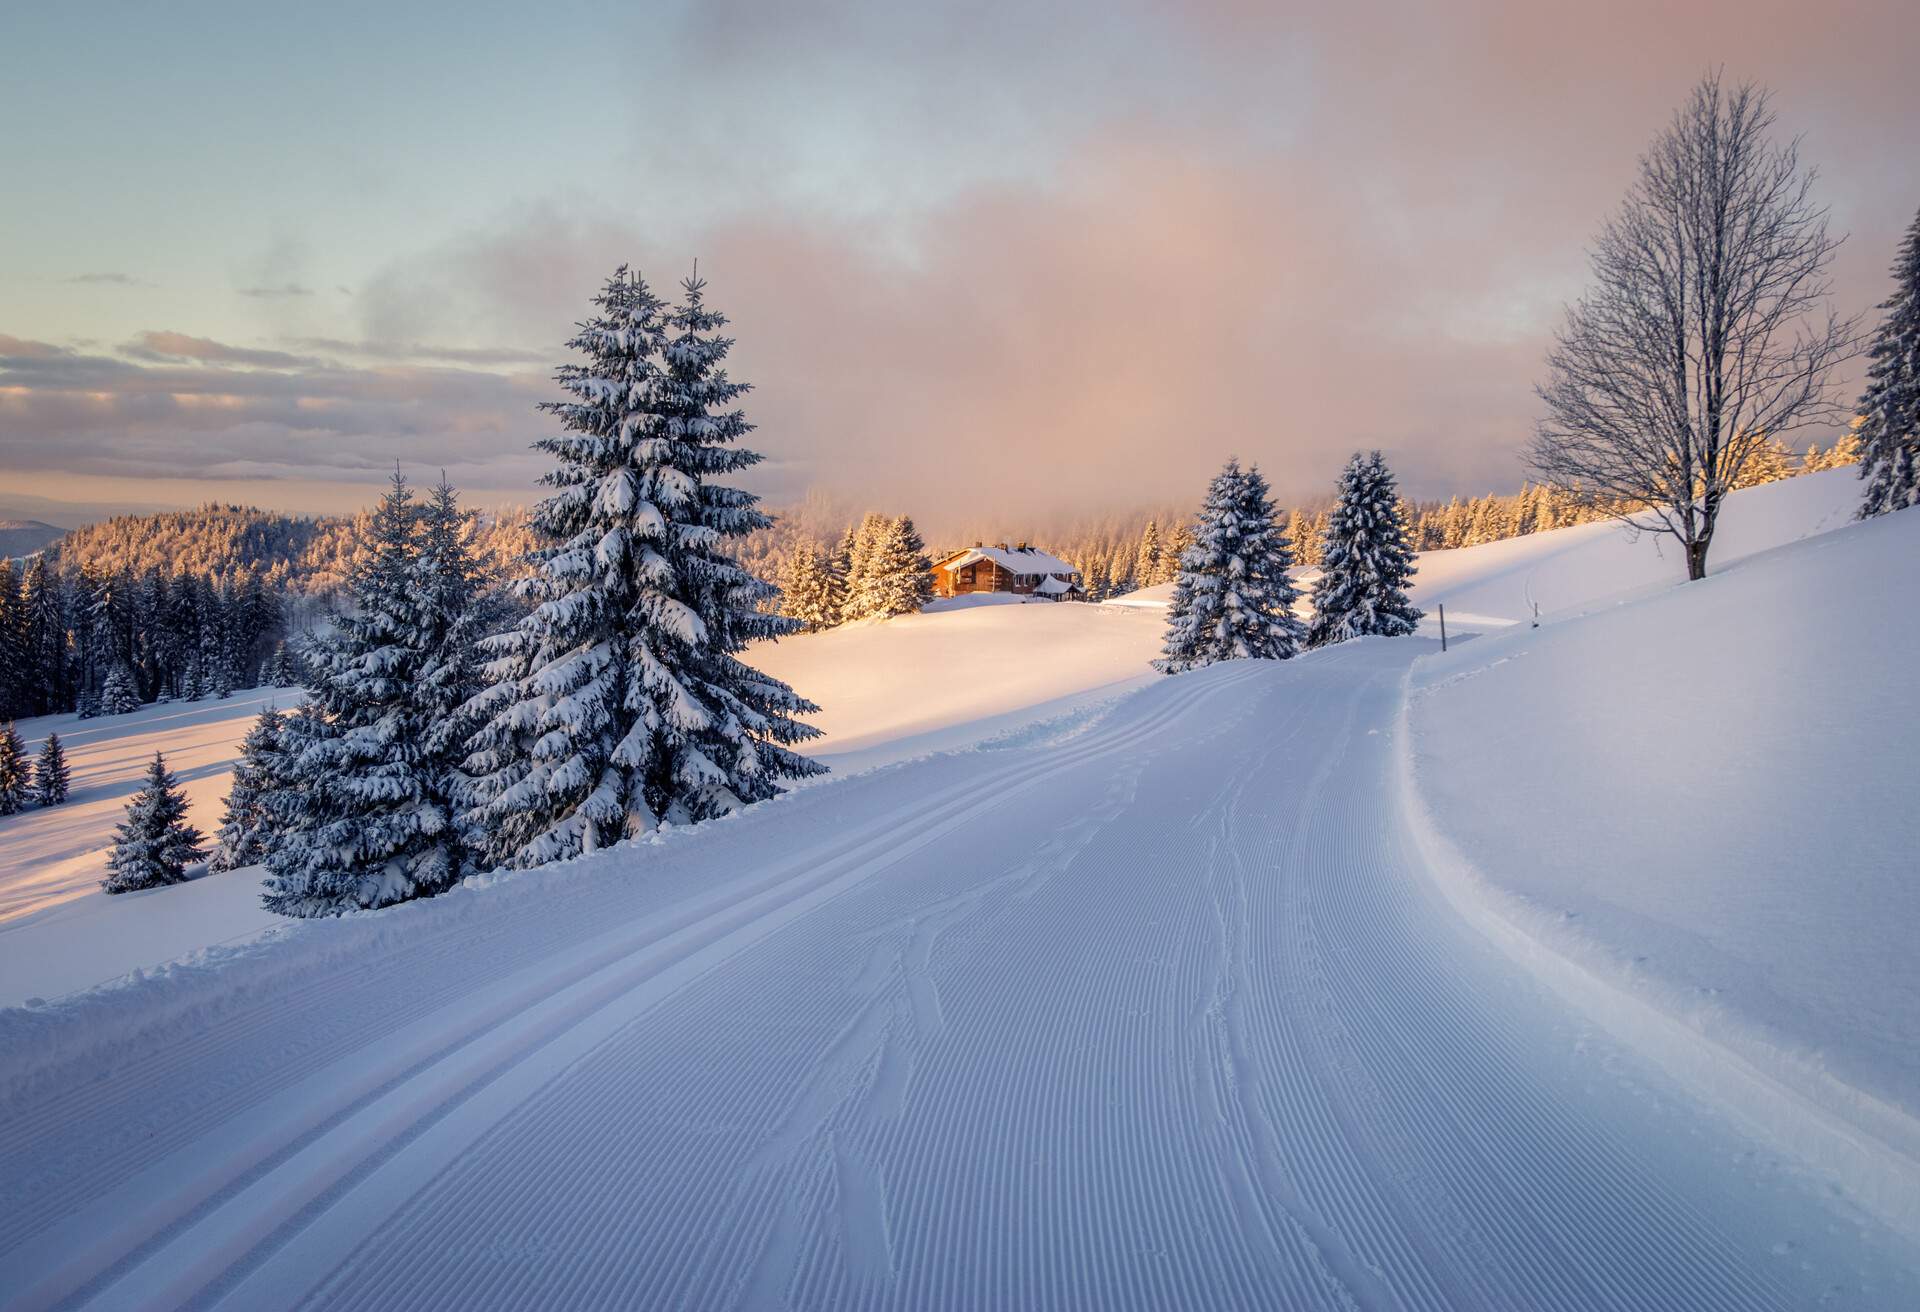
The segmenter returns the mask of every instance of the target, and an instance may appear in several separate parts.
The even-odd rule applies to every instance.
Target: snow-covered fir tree
[[[135,691],[132,677],[124,665],[116,665],[107,677],[99,699],[98,713],[104,715],[116,715],[129,713],[140,709],[141,703],[138,695]]]
[[[1865,484],[1859,516],[1865,518],[1920,504],[1920,218],[1917,214],[1902,242],[1892,272],[1896,291],[1880,306],[1886,313],[1870,349],[1867,387],[1859,406],[1860,477]]]
[[[770,524],[752,495],[720,481],[761,458],[737,444],[752,428],[733,404],[746,389],[725,374],[724,318],[705,307],[703,283],[688,279],[683,303],[671,310],[623,266],[595,299],[597,310],[568,344],[583,357],[555,375],[570,398],[544,405],[565,430],[536,444],[559,462],[544,481],[559,490],[534,512],[535,529],[551,544],[537,553],[528,593],[536,606],[521,624],[490,642],[492,687],[474,702],[485,720],[473,743],[472,818],[486,836],[488,856],[503,865],[531,866],[594,850],[668,823],[704,820],[777,793],[783,780],[824,770],[788,746],[818,733],[797,718],[816,709],[786,685],[745,665],[737,655],[750,641],[792,634],[798,622],[757,609],[775,590],[737,565],[727,543]]]
[[[1315,614],[1308,633],[1308,644],[1315,647],[1363,635],[1402,636],[1413,633],[1422,612],[1410,604],[1405,589],[1415,570],[1398,503],[1395,480],[1378,450],[1354,454],[1342,474],[1336,505],[1329,516],[1322,540],[1322,571],[1313,588]]]
[[[281,750],[284,717],[272,704],[262,710],[242,742],[240,758],[234,770],[209,867],[216,872],[264,863],[274,829],[274,807],[294,800],[279,795],[284,785]]]
[[[1275,518],[1266,482],[1256,468],[1243,471],[1234,459],[1213,479],[1194,528],[1194,540],[1179,561],[1162,656],[1154,665],[1169,675],[1224,660],[1249,658],[1286,659],[1297,653],[1303,629],[1293,610],[1299,594],[1287,572],[1292,565],[1289,544]]]
[[[0,815],[12,815],[24,809],[30,796],[29,770],[24,744],[14,725],[10,721],[0,728]]]
[[[63,748],[56,734],[49,733],[35,764],[33,795],[37,804],[43,807],[61,805],[68,800],[70,789],[70,772]]]
[[[1136,553],[1131,576],[1137,588],[1149,587],[1163,581],[1163,573],[1168,563],[1159,534],[1157,522],[1149,517],[1144,530]],[[1177,573],[1178,562],[1172,562]]]
[[[277,643],[265,671],[264,682],[270,687],[287,688],[300,686],[300,676],[287,644],[284,640]]]
[[[870,559],[872,608],[869,613],[884,618],[919,612],[933,597],[933,579],[924,541],[909,516],[902,515],[886,522]]]
[[[429,803],[452,819],[442,853],[450,868],[442,876],[447,883],[462,876],[474,861],[480,844],[466,817],[466,781],[462,768],[479,721],[471,701],[487,687],[480,645],[498,615],[499,598],[485,589],[472,547],[473,516],[460,508],[455,491],[443,475],[431,491],[420,515],[419,550],[414,566],[415,592],[422,605],[420,624],[422,656],[414,686],[413,712],[420,726],[421,754],[417,765]]]
[[[352,608],[317,645],[307,714],[289,718],[281,731],[288,804],[277,811],[280,828],[267,857],[264,903],[271,910],[291,916],[323,916],[385,905],[439,892],[461,877],[460,831],[446,797],[437,796],[430,744],[443,711],[425,698],[421,676],[434,646],[432,607],[420,574],[419,511],[404,477],[397,471],[371,522],[371,554],[348,579]]]
[[[781,613],[800,622],[804,632],[817,632],[834,626],[839,620],[836,580],[826,559],[810,546],[804,544],[789,555],[781,576]]]
[[[110,873],[100,884],[105,893],[114,894],[185,882],[187,866],[202,857],[202,833],[185,822],[186,800],[174,776],[167,769],[162,755],[157,751],[147,773],[145,784],[127,805],[125,820],[118,826],[109,861]]]

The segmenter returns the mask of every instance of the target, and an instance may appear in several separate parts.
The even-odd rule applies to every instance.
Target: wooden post
[[[1444,604],[1439,604],[1438,609],[1440,632],[1443,654],[1447,649],[1447,640],[1445,619]]]

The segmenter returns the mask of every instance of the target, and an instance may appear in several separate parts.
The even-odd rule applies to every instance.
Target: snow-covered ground
[[[157,965],[199,948],[255,934],[276,919],[259,906],[257,871],[210,875],[170,888],[110,897],[98,891],[114,832],[156,749],[164,753],[188,800],[188,820],[211,837],[218,825],[240,741],[258,712],[270,702],[285,708],[300,702],[299,690],[263,688],[238,692],[228,699],[153,705],[134,713],[83,720],[72,714],[20,721],[18,727],[32,756],[50,732],[59,734],[72,772],[72,794],[67,804],[0,817],[0,1005],[14,1005],[34,997],[49,999],[114,978],[130,969]]]
[[[1890,1309],[1920,1300],[1914,1249],[1568,1009],[1446,906],[1395,803],[1402,685],[1425,640],[1366,640],[1283,664],[1236,662],[1145,686],[1089,725],[826,782],[714,824],[369,915],[292,925],[271,939],[47,1009],[0,1011],[0,1284],[20,1307],[1020,1307],[1799,1308],[1830,1300]]]
[[[1704,580],[1568,619],[1480,638],[1415,665],[1410,706],[1416,784],[1440,837],[1457,855],[1458,889],[1588,975],[1572,983],[1610,1023],[1641,1032],[1660,1019],[1680,1022],[1639,1036],[1664,1045],[1781,1135],[1805,1141],[1815,1132],[1785,1103],[1725,1069],[1731,1059],[1844,1122],[1833,1135],[1862,1134],[1868,1156],[1900,1155],[1899,1173],[1920,1181],[1920,808],[1920,686],[1912,677],[1920,642],[1920,514],[1899,514],[1733,562]],[[1742,512],[1788,513],[1790,500],[1747,495]]]
[[[946,604],[923,616],[781,643],[754,658],[823,703],[833,777],[728,819],[373,914],[283,925],[109,987],[0,1015],[0,1287],[21,1307],[1017,1306],[1759,1308],[1920,1306],[1920,970],[1902,944],[1915,922],[1914,591],[1920,512],[1846,527],[1855,485],[1844,470],[1738,494],[1708,582],[1682,585],[1672,554],[1605,524],[1424,558],[1420,594],[1486,629],[1442,657],[1430,639],[1364,640],[1281,664],[1238,662],[1167,680],[1143,675],[1161,635],[1156,606]],[[124,748],[127,788],[149,747]]]
[[[842,774],[940,750],[967,746],[1036,720],[1114,697],[1152,677],[1149,661],[1159,654],[1165,620],[1157,613],[1062,602],[1019,602],[1007,595],[937,599],[923,614],[858,624],[754,647],[747,659],[820,704],[824,710],[810,719],[824,734],[806,749]]]

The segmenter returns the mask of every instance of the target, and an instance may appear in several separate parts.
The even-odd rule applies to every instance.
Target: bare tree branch
[[[1677,538],[1685,549],[1689,578],[1701,578],[1722,503],[1754,453],[1769,441],[1842,416],[1830,388],[1831,372],[1859,349],[1853,320],[1841,320],[1825,305],[1832,289],[1828,268],[1842,239],[1828,233],[1827,210],[1812,199],[1817,172],[1800,164],[1798,140],[1775,145],[1768,93],[1749,83],[1724,91],[1717,74],[1706,77],[1640,161],[1639,175],[1618,213],[1603,226],[1590,253],[1594,285],[1568,312],[1547,359],[1548,379],[1536,391],[1548,409],[1528,450],[1527,463],[1543,482],[1613,516]]]

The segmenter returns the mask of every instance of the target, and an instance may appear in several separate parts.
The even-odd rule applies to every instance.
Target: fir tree
[[[559,490],[535,511],[534,524],[551,545],[537,553],[529,595],[538,604],[519,626],[491,642],[493,687],[475,701],[486,720],[475,740],[472,818],[488,837],[489,856],[503,864],[529,867],[602,847],[669,822],[698,821],[775,794],[782,780],[823,771],[787,747],[818,732],[795,718],[816,709],[781,682],[747,667],[736,656],[750,641],[793,633],[797,622],[757,609],[775,590],[740,567],[728,553],[727,542],[771,525],[754,496],[718,481],[761,459],[736,444],[752,428],[732,404],[745,390],[721,369],[731,341],[717,335],[725,320],[705,307],[700,280],[685,282],[685,303],[671,311],[623,266],[594,300],[598,309],[569,344],[585,358],[555,375],[570,398],[544,405],[565,430],[536,444],[560,463],[545,481]]]
[[[1869,352],[1868,384],[1859,406],[1860,477],[1866,484],[1859,515],[1865,518],[1920,504],[1920,218],[1918,214],[1903,239],[1892,272],[1896,285],[1894,293],[1879,307],[1887,312]]]
[[[63,748],[56,734],[49,733],[36,762],[33,793],[37,804],[43,807],[60,805],[68,800],[70,788],[70,774]]]
[[[300,687],[301,680],[286,641],[277,642],[264,676],[267,686],[279,688]]]
[[[215,871],[225,871],[265,862],[279,792],[284,783],[281,751],[284,716],[270,705],[262,710],[242,742],[240,759],[234,770],[209,868]]]
[[[17,715],[30,715],[27,653],[25,641],[25,612],[19,576],[11,560],[0,556],[0,717],[10,719]]]
[[[156,753],[147,773],[146,784],[127,805],[126,818],[118,828],[109,863],[111,874],[100,884],[106,893],[115,894],[185,882],[187,864],[202,858],[202,834],[185,822],[186,800],[160,754]]]
[[[869,560],[870,583],[868,594],[870,600],[869,615],[884,618],[919,612],[933,597],[933,580],[924,542],[909,516],[903,516],[884,522]]]
[[[839,621],[835,581],[828,563],[809,545],[803,545],[788,556],[781,580],[781,612],[799,622],[804,632],[817,632],[833,626]]]
[[[1250,658],[1287,659],[1297,653],[1303,628],[1293,612],[1298,593],[1287,571],[1292,565],[1289,543],[1275,521],[1267,485],[1257,469],[1244,471],[1231,459],[1211,483],[1194,530],[1193,543],[1179,559],[1162,658],[1154,662],[1160,672],[1171,674],[1225,660]]]
[[[24,745],[14,725],[10,721],[0,731],[0,815],[12,815],[24,809],[30,794],[28,765]]]
[[[264,905],[280,914],[313,917],[377,907],[441,891],[459,877],[458,829],[444,799],[436,797],[429,743],[433,714],[419,701],[422,670],[434,643],[419,565],[418,512],[404,477],[396,472],[373,517],[371,555],[348,580],[353,606],[318,647],[308,713],[288,720],[282,733],[288,806],[267,859]]]
[[[1364,635],[1403,636],[1412,633],[1422,613],[1410,604],[1404,588],[1415,572],[1398,506],[1395,481],[1378,450],[1354,454],[1342,475],[1337,501],[1323,534],[1322,571],[1312,590],[1315,612],[1307,642],[1315,647]]]
[[[99,715],[120,715],[139,710],[141,705],[140,699],[135,691],[132,678],[125,666],[117,664],[108,676],[100,697]]]
[[[1164,559],[1156,521],[1149,517],[1142,535],[1135,558],[1132,575],[1137,587],[1143,588],[1155,585],[1163,581]],[[1174,561],[1176,573],[1178,567]]]

